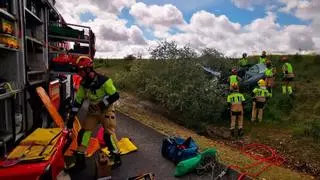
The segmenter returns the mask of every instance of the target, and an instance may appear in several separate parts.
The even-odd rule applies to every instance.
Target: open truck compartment
[[[53,126],[53,122],[41,101],[36,92],[36,87],[43,87],[53,101],[61,114],[65,114],[69,105],[73,98],[72,69],[66,64],[53,63],[52,60],[56,58],[61,54],[69,54],[75,58],[82,55],[89,56],[93,59],[95,52],[95,36],[89,27],[67,24],[55,7],[55,0],[1,0],[0,3],[0,157],[4,157],[20,140],[38,128],[45,128]]]

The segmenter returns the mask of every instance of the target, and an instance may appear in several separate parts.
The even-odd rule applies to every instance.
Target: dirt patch
[[[118,104],[119,111],[125,114],[130,116],[135,119],[166,135],[177,135],[183,137],[193,137],[199,145],[202,150],[208,147],[215,147],[218,151],[222,161],[224,164],[229,165],[235,164],[241,166],[254,162],[249,158],[240,153],[239,148],[245,144],[252,142],[255,142],[255,139],[247,136],[241,139],[230,139],[226,132],[225,134],[226,129],[221,128],[217,128],[211,129],[211,134],[212,138],[207,137],[196,133],[188,129],[169,120],[163,116],[159,115],[159,111],[160,107],[146,101],[142,101],[135,97],[127,93],[121,92],[121,99]],[[259,178],[274,179],[315,179],[311,176],[307,175],[303,173],[298,173],[289,169],[285,168],[285,167],[290,167],[293,169],[297,169],[290,166],[285,165],[284,167],[273,167],[267,171],[262,174]],[[283,143],[288,141],[282,141]]]

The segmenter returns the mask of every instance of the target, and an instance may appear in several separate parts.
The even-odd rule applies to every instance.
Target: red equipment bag
[[[52,59],[53,64],[54,63],[61,64],[73,64],[73,66],[76,62],[77,56],[70,55],[66,54],[59,54],[58,56]]]

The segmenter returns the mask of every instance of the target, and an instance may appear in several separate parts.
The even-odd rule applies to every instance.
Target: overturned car
[[[240,83],[240,89],[245,90],[251,90],[257,86],[257,82],[261,79],[264,79],[265,77],[266,65],[264,64],[256,64],[244,69],[239,69],[238,72],[238,76],[241,78]],[[227,79],[228,79],[228,75],[222,75],[222,73],[214,70],[209,67],[201,66],[202,69],[208,74],[216,80],[217,79],[223,84],[228,84]]]

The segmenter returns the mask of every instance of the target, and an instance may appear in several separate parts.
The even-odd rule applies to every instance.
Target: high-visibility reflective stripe
[[[113,178],[110,176],[106,177],[102,177],[97,179],[98,180],[111,180]]]
[[[230,78],[230,85],[234,83],[238,83],[237,76],[238,75],[231,75]]]
[[[264,64],[266,62],[266,58],[264,58],[260,57],[259,63]]]
[[[271,69],[266,69],[265,74],[267,77],[272,77],[273,75],[273,70]]]
[[[72,112],[78,112],[79,110],[79,108],[75,107],[73,107],[72,110]]]
[[[112,135],[111,134],[110,138],[112,145],[114,148],[115,153],[118,153],[118,150],[116,142],[114,139],[114,136]]]
[[[105,106],[108,106],[109,104],[108,100],[109,96],[105,96],[103,99],[103,104],[104,102]]]
[[[83,147],[88,147],[92,132],[90,131],[85,131],[82,138],[81,145],[85,146]]]
[[[236,93],[238,94],[232,94],[228,96],[228,101],[230,101],[230,103],[235,104],[236,103],[240,103],[244,101],[244,97],[243,99],[242,94]]]
[[[293,73],[293,69],[291,64],[289,63],[285,63],[285,64],[287,68],[288,73]]]

